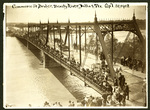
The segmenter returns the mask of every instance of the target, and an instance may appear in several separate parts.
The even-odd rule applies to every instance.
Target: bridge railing
[[[39,39],[35,37],[33,39],[32,37],[27,39],[26,35],[22,36],[16,36],[24,39],[26,39],[28,41],[32,42],[31,43],[39,48],[45,52],[53,58],[58,61],[63,65],[64,65],[68,68],[69,68],[70,71],[74,71],[76,73],[81,77],[83,78],[85,83],[88,82],[95,86],[96,88],[103,92],[107,92],[107,88],[103,86],[103,85],[96,82],[93,78],[89,77],[88,76],[87,72],[82,70],[82,69],[79,65],[71,63],[71,60],[69,60],[61,55],[59,51],[54,50],[54,48],[50,48],[49,46],[45,45],[42,44]]]
[[[67,66],[65,67],[69,68],[70,71],[74,71],[75,74],[76,72],[75,76],[78,75],[77,77],[80,79],[78,76],[82,77],[82,81],[83,81],[89,86],[90,86],[97,91],[101,94],[111,94],[113,93],[109,91],[107,87],[103,85],[103,83],[100,84],[100,83],[95,82],[93,78],[88,77],[88,76],[87,72],[83,71],[81,67],[79,67],[76,65],[75,65],[69,60],[61,55],[60,52],[57,51],[53,48],[48,47],[50,46],[42,45],[42,43],[38,43],[37,41],[39,40],[37,39],[38,40],[25,39],[34,45],[35,46],[42,50],[48,55],[56,61],[56,60],[60,63],[62,64],[60,65]],[[24,39],[26,38],[24,37],[18,37]],[[90,82],[90,85],[89,84]]]

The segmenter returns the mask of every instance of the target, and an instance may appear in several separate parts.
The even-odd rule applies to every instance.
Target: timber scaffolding
[[[116,31],[128,31],[133,33],[137,35],[140,40],[143,47],[144,59],[145,60],[146,43],[146,39],[144,39],[140,31],[136,21],[135,14],[133,14],[133,18],[132,20],[112,21],[105,21],[99,22],[98,23],[96,13],[95,15],[94,22],[92,23],[86,22],[88,23],[70,23],[70,20],[68,20],[68,23],[57,23],[49,23],[49,20],[48,23],[30,23],[29,22],[27,26],[22,26],[20,27],[21,31],[25,31],[26,27],[27,29],[27,33],[21,36],[19,35],[16,37],[21,38],[22,38],[42,51],[48,56],[53,59],[62,66],[68,70],[73,74],[83,81],[88,85],[94,89],[101,94],[106,91],[104,89],[100,88],[100,86],[87,77],[86,78],[86,74],[81,71],[82,64],[81,55],[81,35],[82,37],[84,33],[85,35],[85,50],[87,45],[86,40],[86,33],[90,32],[94,32],[95,33],[97,37],[96,38],[98,42],[97,44],[99,45],[101,44],[102,49],[106,59],[108,66],[110,70],[110,74],[113,80],[116,75],[113,66],[113,32]],[[76,33],[76,46],[77,44],[77,39],[79,36],[79,65],[75,66],[73,66],[70,62],[71,57],[70,54],[70,35],[71,31]],[[67,60],[63,58],[56,54],[55,55],[56,48],[55,43],[56,45],[55,37],[55,35],[57,31],[60,37],[60,47],[62,47],[62,37],[61,33],[66,31],[65,42],[64,44],[66,44],[66,40],[68,37],[68,51],[69,55]],[[104,36],[108,33],[111,33],[112,37],[112,44],[111,55],[108,54],[104,40]],[[49,40],[49,34],[50,32],[53,36],[54,40],[54,47],[51,47],[47,46],[47,44]],[[59,55],[62,55],[62,48],[60,48],[61,54]]]

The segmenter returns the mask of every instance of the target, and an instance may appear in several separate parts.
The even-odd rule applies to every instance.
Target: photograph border
[[[3,65],[0,67],[2,67],[1,71],[2,69],[3,74],[1,78],[2,78],[2,82],[1,85],[2,83],[2,88],[4,89],[3,83],[4,85],[4,80],[5,74],[4,76],[5,70],[5,57],[4,59],[5,55],[5,39],[4,39],[6,35],[4,34],[6,34],[5,27],[6,23],[5,22],[5,13],[2,18],[1,16],[2,21],[1,19],[1,21],[3,25],[2,29],[3,29],[1,33],[3,37],[0,39],[2,43],[1,43],[0,47],[2,47],[3,54],[0,54],[2,60],[0,60],[4,62],[0,64]],[[149,44],[148,46],[149,42],[149,36],[148,38],[149,34],[149,30],[148,25],[149,27],[148,21],[149,23],[149,16],[148,14],[150,10],[148,5],[150,4],[147,1],[147,5],[146,18],[147,16],[146,25],[146,34],[147,38],[146,43],[146,60],[147,59],[146,62],[146,69],[147,85],[148,90],[149,92],[149,75],[148,77],[149,69],[149,62],[148,56],[149,58],[149,50],[148,52]],[[149,97],[149,96],[148,92],[147,93],[147,97],[148,96],[147,100],[148,104],[147,107],[140,107],[142,108],[136,107],[111,107],[113,108],[109,107],[86,107],[88,108],[80,107],[72,107],[74,108],[67,107],[67,109],[82,109],[80,108],[85,109],[119,109],[117,108],[126,109],[144,109],[149,107],[149,101],[148,103]],[[4,5],[11,2],[12,3],[34,3],[37,1],[21,1],[17,0],[19,1],[7,1],[3,2],[3,6],[6,6]],[[29,109],[46,109],[48,108],[42,107],[33,107],[31,108]],[[50,107],[48,109],[66,109],[65,107],[59,108],[61,107],[56,108]],[[56,1],[57,4],[58,3],[66,3],[66,1]],[[101,1],[92,1],[92,2],[88,2],[90,3],[94,3],[94,2],[101,3]],[[43,3],[48,3],[51,1],[44,2],[38,1],[36,2]],[[87,3],[87,2],[82,1],[82,2],[75,1],[75,2],[80,3]],[[3,89],[2,94],[3,98],[4,98],[4,90]],[[3,103],[4,99],[3,99],[2,103],[2,107],[4,106]],[[19,108],[12,107],[12,109],[17,109]],[[120,3],[120,1],[120,0],[116,2],[119,3]],[[126,1],[126,3],[131,3],[127,1]],[[25,108],[23,106],[23,109],[27,109]],[[55,1],[52,1],[53,4]],[[144,2],[146,1],[142,1],[140,2]],[[106,2],[104,1],[102,1],[102,2]],[[107,2],[110,3],[110,2],[111,1]],[[22,108],[18,107],[21,109],[22,109]],[[69,2],[72,3],[74,2]],[[5,11],[4,9],[3,12]],[[138,0],[137,2],[139,2]],[[6,107],[5,109],[7,109]]]

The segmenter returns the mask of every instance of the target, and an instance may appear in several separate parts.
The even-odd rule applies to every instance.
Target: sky
[[[6,8],[4,8],[4,12],[6,12],[6,22],[22,22],[26,23],[31,22],[47,22],[49,18],[49,22],[57,22],[68,22],[68,19],[70,19],[70,22],[93,22],[94,20],[95,13],[96,11],[98,21],[99,20],[120,19],[132,19],[134,10],[135,10],[135,15],[137,19],[146,19],[146,4],[140,3],[137,4],[133,3],[121,3],[123,4],[115,3],[58,3],[38,3],[26,4],[24,3],[20,4],[15,3],[11,4],[5,4]],[[86,8],[84,7],[80,8],[81,5],[79,4],[81,4],[84,6],[88,5],[89,6],[96,4],[97,4],[102,7],[96,8]],[[68,6],[67,8],[54,8],[54,5],[61,6]],[[77,8],[69,8],[69,7],[68,4],[72,6],[80,6]],[[40,6],[51,6],[53,7],[48,7],[42,8],[44,7],[37,8]],[[115,7],[119,5],[119,6],[123,5],[127,7],[119,7],[121,8]],[[20,6],[24,6],[25,7],[24,8],[20,8]],[[34,8],[32,7],[36,5],[37,7]],[[31,6],[27,8],[26,6]]]

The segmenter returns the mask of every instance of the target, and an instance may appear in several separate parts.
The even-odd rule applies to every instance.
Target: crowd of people
[[[47,101],[44,102],[43,107],[102,107],[117,106],[125,106],[126,104],[125,100],[123,95],[119,94],[118,96],[117,92],[119,91],[119,88],[114,88],[115,92],[112,94],[104,94],[98,97],[88,96],[83,97],[83,99],[79,100],[78,100],[75,102],[70,100],[68,101],[68,105],[66,106],[62,105],[60,102],[50,103]],[[32,107],[31,103],[30,105],[29,103],[29,107]]]
[[[78,68],[78,69],[83,76],[85,76],[85,78],[89,80],[94,84],[98,85],[100,90],[104,92],[105,93],[107,93],[103,96],[108,97],[106,96],[110,97],[108,98],[111,103],[114,104],[114,101],[116,105],[117,100],[119,104],[125,105],[125,101],[126,99],[129,100],[129,88],[125,80],[124,74],[123,76],[122,73],[120,72],[122,72],[121,68],[115,70],[116,74],[117,77],[114,78],[113,85],[111,84],[109,80],[108,80],[110,75],[110,71],[107,64],[105,62],[105,57],[102,57],[101,66],[100,71],[102,72],[95,72],[94,69],[91,70],[83,68],[79,69],[80,67],[79,63],[75,61],[75,59],[74,58],[70,59],[70,60],[66,58],[67,62],[65,63],[70,62],[72,68]],[[105,99],[103,103],[103,107],[105,105],[108,105],[104,103],[105,102],[106,99],[106,103],[107,102],[107,98],[105,98]],[[56,53],[59,54],[59,52]],[[113,99],[110,99],[111,98]],[[111,100],[113,101],[110,101]],[[83,102],[82,103],[83,105]],[[87,104],[86,105],[87,107]]]
[[[128,100],[129,98],[129,88],[126,82],[125,83],[125,79],[124,75],[121,74],[121,67],[120,69],[116,69],[116,76],[113,81],[113,86],[108,79],[110,79],[110,71],[107,64],[106,65],[105,57],[102,53],[100,57],[101,61],[101,65],[100,72],[95,72],[94,69],[90,70],[89,69],[81,68],[80,64],[73,58],[70,58],[70,59],[64,56],[63,55],[59,50],[54,50],[56,49],[52,48],[49,50],[49,47],[46,46],[45,49],[51,53],[51,54],[57,58],[61,59],[66,64],[70,65],[71,68],[73,69],[73,68],[77,70],[87,79],[91,82],[99,87],[99,89],[105,93],[106,93],[104,97],[109,96],[108,100],[109,99],[110,101],[110,97],[112,97],[114,97],[111,99],[116,100],[113,102],[117,102],[117,101],[121,104],[122,102],[124,106],[125,104],[126,96]],[[107,98],[105,99],[107,103]],[[102,104],[105,105],[105,104],[106,103]]]
[[[124,106],[126,105],[126,101],[124,96],[123,94],[119,94],[119,90],[120,92],[121,90],[120,88],[116,86],[116,87],[113,88],[113,94],[111,94],[105,93],[98,97],[94,97],[91,95],[92,96],[87,96],[83,97],[80,101],[79,99],[75,102],[70,100],[68,101],[68,105],[66,106],[62,105],[60,102],[50,103],[47,101],[44,102],[43,107],[102,107],[117,106]],[[29,107],[32,107],[31,103],[30,105],[29,103]]]
[[[122,56],[120,60],[121,64],[121,65],[126,66],[127,66],[131,69],[133,69],[137,71],[141,68],[141,72],[144,72],[144,64],[141,60],[133,59],[129,56],[128,57]]]
[[[115,73],[117,77],[116,76],[113,80],[113,85],[111,82],[109,79],[110,79],[110,71],[106,62],[105,56],[104,55],[102,51],[100,55],[101,64],[100,71],[95,73],[94,68],[90,70],[89,69],[81,68],[81,67],[80,63],[76,61],[72,56],[72,58],[68,58],[63,55],[59,50],[55,50],[54,48],[50,48],[50,47],[46,45],[42,46],[40,45],[41,47],[51,54],[57,59],[61,60],[62,61],[67,65],[67,64],[70,65],[70,68],[78,70],[81,75],[85,77],[85,79],[89,80],[90,82],[99,87],[99,89],[105,93],[106,93],[104,99],[105,99],[103,103],[104,103],[103,106],[105,105],[105,102],[107,102],[107,96],[109,97],[108,99],[110,100],[110,97],[114,100],[110,103],[118,101],[119,103],[123,103],[123,105],[125,105],[124,103],[127,97],[128,100],[129,98],[129,88],[126,82],[125,83],[125,79],[124,75],[121,74],[121,69],[116,69]],[[125,66],[129,65],[129,60],[127,63],[121,60],[121,64],[125,65]],[[57,106],[58,104],[57,102],[57,104],[55,103]],[[130,61],[130,58],[129,59]]]

